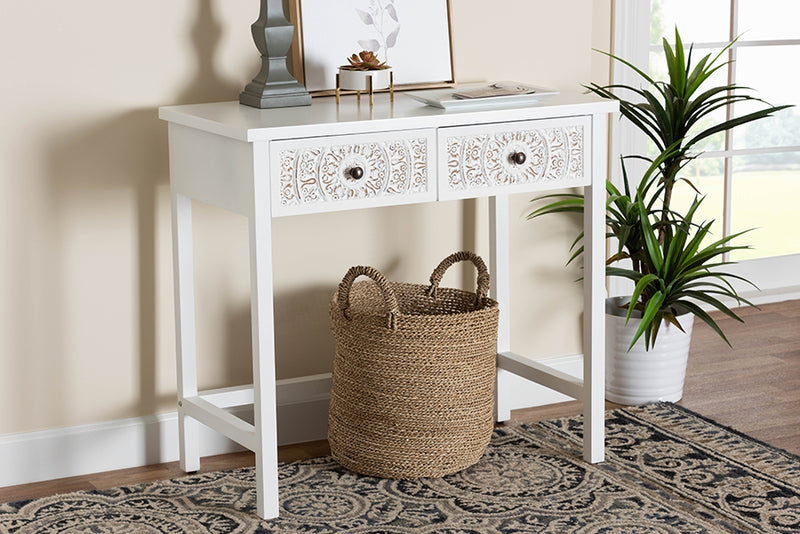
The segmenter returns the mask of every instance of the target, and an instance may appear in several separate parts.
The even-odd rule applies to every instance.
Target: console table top
[[[364,97],[358,102],[355,95],[345,95],[337,106],[334,97],[315,97],[311,106],[267,109],[263,110],[241,105],[236,101],[160,107],[158,117],[169,122],[248,142],[280,139],[378,131],[511,121],[612,112],[617,110],[616,102],[601,99],[593,95],[567,92],[543,98],[539,101],[524,104],[445,110],[424,105],[397,91],[394,102],[390,102],[388,94],[380,93],[375,96],[375,104],[371,108]]]

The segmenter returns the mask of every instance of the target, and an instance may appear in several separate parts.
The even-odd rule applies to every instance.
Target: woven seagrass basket
[[[496,365],[498,302],[488,298],[489,274],[482,259],[471,252],[462,251],[449,256],[434,270],[427,285],[388,282],[382,274],[372,267],[356,266],[348,271],[331,300],[330,312],[336,344],[328,437],[333,457],[343,466],[357,473],[386,478],[437,477],[463,470],[479,460],[492,435]],[[438,287],[444,273],[452,264],[467,260],[472,261],[478,270],[477,293]],[[353,283],[361,274],[373,279]]]

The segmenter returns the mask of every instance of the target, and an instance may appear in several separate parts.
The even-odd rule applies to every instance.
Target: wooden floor
[[[800,300],[761,306],[762,310],[742,309],[739,313],[746,321],[744,325],[727,318],[718,318],[719,323],[733,345],[732,350],[706,325],[698,320],[695,324],[684,397],[679,404],[768,443],[800,455]],[[176,462],[164,464],[10,487],[0,488],[0,503],[80,490],[99,489],[183,476]],[[511,412],[515,421],[529,422],[581,413],[581,406],[577,401]],[[201,472],[255,465],[253,453],[245,452],[206,458],[201,461]],[[282,462],[314,457],[329,453],[326,441],[281,447],[278,455]],[[609,402],[608,408],[617,407]]]

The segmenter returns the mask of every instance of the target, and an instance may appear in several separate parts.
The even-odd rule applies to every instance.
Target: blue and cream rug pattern
[[[460,473],[436,479],[388,480],[356,475],[338,466],[329,456],[280,465],[281,515],[277,520],[260,520],[255,516],[254,471],[250,468],[190,476],[168,481],[105,490],[68,494],[28,501],[0,504],[0,532],[6,533],[236,533],[327,534],[331,533],[424,534],[566,533],[613,534],[800,533],[800,458],[771,447],[673,404],[663,403],[613,410],[606,413],[606,462],[592,466],[581,460],[581,418],[565,418],[532,425],[498,427],[482,461]]]

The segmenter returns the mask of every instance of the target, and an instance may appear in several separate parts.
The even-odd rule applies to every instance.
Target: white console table
[[[183,471],[199,470],[198,421],[205,424],[255,452],[257,480],[257,514],[266,519],[279,514],[277,452],[273,293],[272,218],[329,211],[487,196],[490,210],[490,250],[491,294],[501,305],[498,346],[497,419],[510,419],[510,410],[504,401],[503,382],[506,373],[514,373],[584,402],[584,459],[589,462],[603,461],[605,186],[607,154],[607,116],[617,110],[615,103],[577,94],[560,94],[529,105],[449,111],[427,107],[399,93],[392,104],[386,95],[377,95],[374,108],[347,96],[338,107],[333,98],[316,98],[309,107],[260,110],[229,102],[159,108],[160,118],[169,122],[169,142],[177,341],[180,460]],[[587,198],[585,214],[585,255],[584,372],[582,381],[512,353],[510,339],[509,221],[508,194],[583,186]],[[197,378],[191,208],[192,198],[247,216],[249,223],[253,365],[253,385],[198,392]],[[253,403],[255,418],[253,426],[230,414],[225,408]]]

